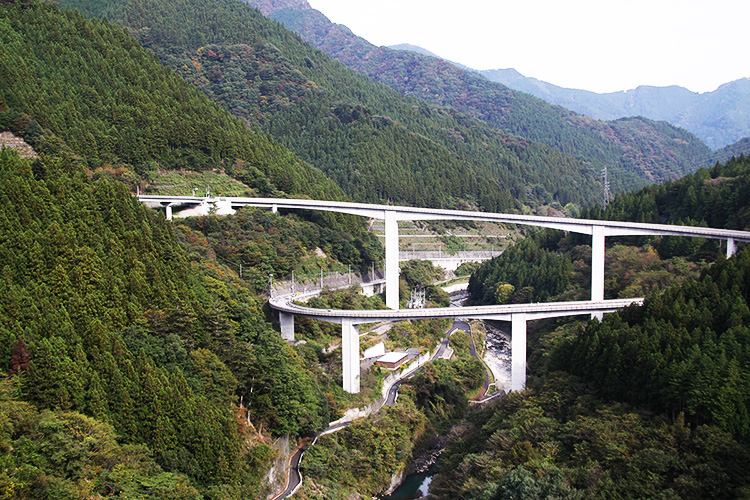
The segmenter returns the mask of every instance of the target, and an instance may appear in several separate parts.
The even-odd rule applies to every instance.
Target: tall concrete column
[[[173,218],[173,215],[172,208],[169,204],[165,207],[166,215],[166,220],[170,220],[170,222]]]
[[[602,301],[604,298],[604,280],[605,258],[605,237],[604,228],[600,226],[593,226],[592,243],[591,283],[591,301]]]
[[[734,239],[735,238],[728,238],[727,241],[727,247],[726,254],[727,258],[731,258],[736,252],[736,243]]]
[[[282,339],[286,341],[295,341],[294,322],[294,315],[282,312],[279,312],[279,316],[281,335]]]
[[[395,212],[386,210],[385,213],[385,270],[386,292],[386,307],[396,310],[399,310],[399,246],[398,223]]]
[[[353,323],[352,319],[348,318],[342,318],[342,351],[343,373],[343,388],[346,392],[353,393],[360,393],[360,374],[359,351],[359,325]]]
[[[527,336],[526,313],[518,313],[511,316],[511,360],[512,364],[511,377],[511,391],[522,391],[525,389],[526,375],[526,344]]]
[[[592,226],[592,251],[591,274],[591,301],[600,301],[604,300],[605,253],[605,237],[604,228],[600,226]],[[603,319],[603,312],[591,313],[591,318],[596,318],[601,322]]]

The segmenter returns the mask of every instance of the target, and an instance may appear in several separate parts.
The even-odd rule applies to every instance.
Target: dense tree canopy
[[[259,469],[272,454],[264,443],[245,439],[249,429],[242,416],[247,411],[251,420],[277,434],[298,434],[322,426],[327,420],[327,404],[293,350],[272,330],[250,288],[217,266],[189,262],[176,243],[170,226],[162,217],[142,206],[129,195],[124,185],[105,177],[91,181],[76,160],[65,156],[22,161],[12,149],[0,151],[0,232],[3,279],[0,283],[0,369],[12,376],[21,397],[42,411],[82,413],[97,420],[93,425],[111,425],[122,444],[143,445],[165,471],[184,475],[204,492],[225,485],[234,485],[236,492],[254,496],[260,487]],[[47,469],[42,467],[10,480],[30,485]],[[12,458],[17,464],[28,463],[29,457],[22,446]],[[238,395],[243,397],[246,407],[236,407]],[[183,481],[178,477],[164,476],[165,481]],[[71,418],[59,412],[55,418]]]
[[[33,119],[36,128],[17,127],[31,139],[37,139],[40,126],[60,138],[77,154],[87,159],[92,170],[109,165],[122,166],[139,173],[158,168],[201,170],[220,168],[236,176],[264,196],[282,192],[340,200],[341,192],[322,174],[267,137],[251,131],[164,66],[127,33],[106,21],[89,20],[77,12],[62,12],[53,3],[3,3],[0,12],[0,41],[3,56],[0,60],[0,128],[7,129],[16,121]],[[54,152],[60,149],[59,143],[47,140],[35,145],[41,151]]]

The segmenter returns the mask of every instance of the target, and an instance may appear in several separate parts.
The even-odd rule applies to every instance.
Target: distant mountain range
[[[699,138],[683,129],[668,124],[638,117],[609,121],[598,120],[546,102],[527,93],[517,91],[488,79],[474,71],[464,70],[445,60],[411,51],[377,47],[351,32],[347,27],[333,23],[321,12],[307,7],[298,1],[293,6],[284,1],[250,0],[250,4],[259,7],[271,17],[302,36],[304,40],[353,69],[408,96],[416,97],[438,106],[451,108],[474,117],[493,127],[529,141],[544,144],[587,164],[600,171],[605,166],[609,166],[613,187],[619,191],[633,189],[644,183],[661,182],[678,177],[713,163],[713,153]]]
[[[498,87],[489,91],[470,77],[438,63],[406,57],[404,51],[439,59],[436,55],[420,47],[404,44],[387,48],[374,46],[344,26],[332,23],[323,14],[309,6],[305,0],[248,0],[265,14],[297,32],[307,41],[356,70],[401,91],[443,105],[450,105],[513,133],[556,146],[555,139],[545,138],[536,133],[527,136],[529,124],[509,117],[509,105],[500,110],[486,101],[520,99],[520,107],[528,108],[529,104],[522,96],[512,93],[510,89],[530,94],[549,103],[598,120],[614,120],[630,117],[641,117],[651,120],[664,121],[693,133],[714,151],[750,135],[750,80],[745,79],[729,83],[710,93],[698,94],[680,87],[653,87],[643,86],[631,91],[602,94],[559,87],[524,76],[512,69],[479,71],[454,63],[455,67],[507,87],[504,91]],[[459,95],[446,96],[444,86],[462,85]],[[437,68],[445,77],[437,80],[429,73]],[[563,113],[563,121],[580,121]],[[557,137],[557,131],[552,131],[550,136]],[[474,100],[470,105],[461,100]],[[609,130],[602,135],[611,135]]]
[[[511,88],[531,94],[553,104],[559,105],[576,112],[602,120],[610,120],[631,116],[642,116],[649,119],[666,121],[691,132],[700,138],[712,149],[716,150],[750,136],[750,78],[745,78],[724,84],[714,91],[700,94],[678,86],[659,87],[641,86],[631,90],[601,94],[588,91],[565,88],[522,75],[514,69],[499,69],[478,72],[489,80],[501,83]]]

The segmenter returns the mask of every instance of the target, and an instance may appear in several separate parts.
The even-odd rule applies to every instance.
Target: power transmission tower
[[[610,185],[608,177],[608,170],[606,165],[602,171],[603,195],[603,205],[606,209],[611,197],[610,189]]]

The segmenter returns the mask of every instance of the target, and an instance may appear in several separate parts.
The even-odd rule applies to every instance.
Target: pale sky
[[[333,22],[345,25],[358,35],[376,45],[394,45],[408,43],[422,47],[442,57],[479,70],[513,68],[521,73],[559,86],[602,92],[626,90],[642,85],[666,86],[679,85],[695,92],[713,91],[721,84],[750,76],[750,38],[748,31],[750,16],[750,0],[457,0],[308,0],[310,5],[324,14]]]

